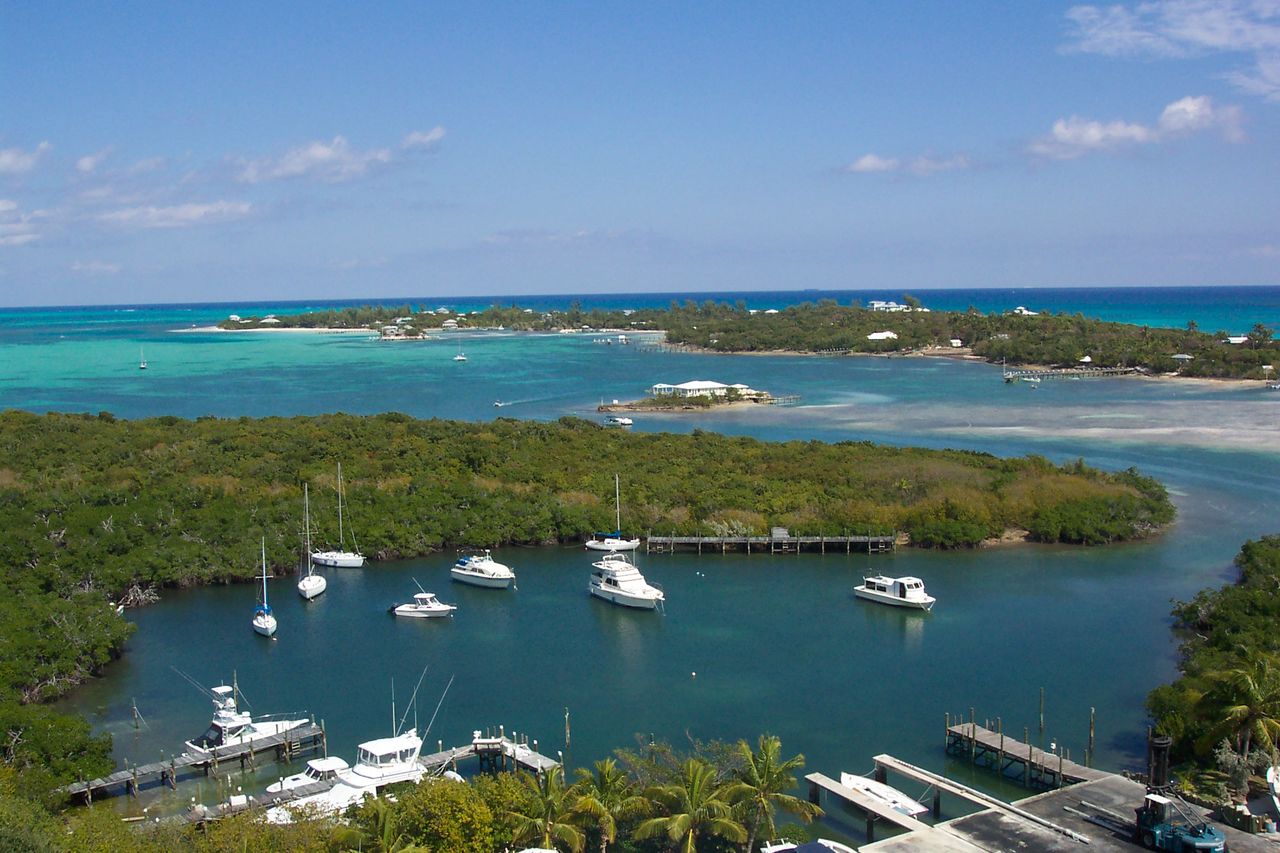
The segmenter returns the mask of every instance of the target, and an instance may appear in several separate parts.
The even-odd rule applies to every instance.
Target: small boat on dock
[[[504,589],[514,585],[515,575],[511,568],[492,559],[489,549],[463,549],[450,571],[451,578],[456,581],[486,588]]]
[[[665,601],[665,595],[662,589],[647,582],[636,566],[623,554],[611,552],[592,564],[594,570],[590,578],[588,590],[589,594],[615,604],[640,609],[662,609]]]
[[[919,578],[908,576],[893,578],[882,576],[865,577],[863,584],[855,587],[854,592],[857,597],[886,604],[929,611],[937,600],[925,592],[924,584]]]
[[[889,807],[900,813],[914,818],[928,812],[928,808],[897,789],[884,783],[858,775],[842,772],[839,779],[843,786],[863,793],[882,802]]]
[[[265,789],[268,794],[281,793],[311,786],[318,783],[329,782],[336,783],[339,773],[350,768],[348,762],[336,755],[309,760],[303,772],[282,778]]]
[[[388,611],[397,617],[416,618],[426,618],[452,616],[458,607],[440,602],[434,594],[426,591],[418,584],[419,592],[414,595],[413,602],[391,606]]]
[[[808,842],[794,842],[784,839],[780,839],[762,845],[759,853],[857,853],[853,848],[836,841],[821,839]]]
[[[186,748],[193,755],[204,756],[224,747],[252,745],[254,741],[270,738],[309,724],[309,720],[305,718],[289,718],[285,715],[268,715],[254,719],[250,713],[238,710],[235,685],[219,685],[207,691],[214,705],[214,713],[208,729],[200,736],[184,743]]]

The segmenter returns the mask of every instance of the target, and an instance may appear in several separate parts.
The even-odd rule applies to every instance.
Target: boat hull
[[[632,551],[638,548],[640,544],[639,538],[630,540],[613,539],[597,540],[590,540],[585,543],[585,547],[590,550],[606,552],[613,551]]]
[[[494,589],[505,589],[510,587],[514,581],[514,577],[495,577],[462,571],[457,569],[451,569],[450,574],[452,579],[459,582],[480,587]]]
[[[454,609],[433,609],[427,610],[419,609],[411,605],[400,605],[391,609],[394,616],[404,618],[415,618],[417,619],[447,617],[452,615]]]
[[[327,588],[327,580],[322,576],[313,574],[306,576],[300,580],[297,586],[299,595],[305,600],[312,600],[325,592]]]
[[[273,636],[276,632],[278,625],[276,619],[272,616],[264,618],[255,617],[252,624],[254,632],[262,636],[267,637]]]
[[[338,568],[360,568],[364,566],[365,559],[363,555],[346,552],[317,552],[312,554],[312,562],[317,565]]]
[[[614,604],[635,609],[656,610],[660,601],[656,598],[635,596],[621,591],[605,589],[592,584],[588,590],[591,595]]]
[[[926,611],[930,611],[935,601],[933,597],[927,596],[923,599],[909,599],[883,593],[857,586],[854,590],[855,596],[871,601],[909,609],[916,609]]]

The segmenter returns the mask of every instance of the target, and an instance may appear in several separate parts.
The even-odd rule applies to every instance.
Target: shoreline
[[[279,328],[265,327],[258,327],[239,329],[226,329],[216,325],[196,326],[169,330],[174,333],[291,333],[364,334],[375,334],[374,330],[367,328],[302,327],[285,327]]]

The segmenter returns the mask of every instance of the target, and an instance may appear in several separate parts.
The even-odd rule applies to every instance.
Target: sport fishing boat
[[[464,549],[450,571],[451,577],[456,581],[486,588],[506,589],[515,582],[515,573],[507,566],[492,559],[489,549]]]
[[[254,719],[250,713],[238,711],[235,686],[219,685],[208,691],[214,706],[214,714],[209,727],[202,735],[185,743],[187,750],[196,755],[208,755],[223,747],[251,744],[255,741],[284,733],[309,723],[307,718],[289,718],[285,715],[270,715]]]
[[[908,816],[914,817],[928,812],[928,808],[912,799],[908,795],[889,785],[863,776],[842,772],[840,776],[840,782],[844,787],[859,791],[883,803],[892,809]]]
[[[935,603],[935,598],[926,594],[923,582],[919,578],[907,576],[896,578],[881,576],[865,577],[863,584],[855,587],[854,592],[857,597],[892,605],[929,611]]]
[[[642,609],[662,609],[666,597],[660,588],[648,583],[635,565],[623,554],[612,552],[592,564],[594,569],[590,578],[588,590],[590,594],[615,604]]]
[[[620,493],[619,476],[615,473],[615,516],[616,530],[611,532],[596,532],[585,544],[586,549],[602,551],[631,551],[637,549],[640,543],[640,538],[628,539],[624,538],[621,530],[620,517]]]
[[[416,618],[425,618],[451,616],[458,607],[440,602],[435,595],[424,590],[416,580],[414,580],[420,591],[414,595],[413,602],[391,606],[388,611],[397,617]]]

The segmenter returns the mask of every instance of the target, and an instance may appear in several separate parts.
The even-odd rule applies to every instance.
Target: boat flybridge
[[[882,576],[865,577],[863,584],[854,588],[855,596],[891,605],[930,611],[936,599],[925,592],[924,584],[919,578],[908,576],[893,578]]]
[[[662,589],[647,582],[636,566],[623,554],[611,552],[592,564],[594,570],[591,575],[588,590],[590,594],[615,604],[642,609],[662,609],[665,601],[665,595]]]
[[[402,782],[418,783],[426,774],[426,770],[418,760],[423,740],[413,728],[398,735],[367,741],[358,745],[356,764],[336,772],[334,786],[327,791],[297,800],[289,807],[310,807],[321,814],[335,814],[361,801],[367,796],[376,796],[386,786]],[[277,807],[268,810],[267,817],[270,822],[289,823],[293,818],[287,809]]]
[[[927,813],[929,809],[903,792],[887,784],[863,776],[842,772],[840,776],[840,782],[844,787],[859,791],[881,802],[899,813],[912,817]]]
[[[222,747],[250,744],[257,740],[278,735],[309,723],[307,718],[289,718],[285,715],[269,715],[255,719],[249,713],[237,710],[236,687],[228,685],[220,685],[209,690],[215,710],[209,727],[202,735],[185,743],[187,750],[196,755],[207,755]]]
[[[624,538],[621,530],[620,515],[620,493],[619,476],[615,473],[615,518],[616,530],[611,532],[597,532],[584,544],[587,549],[607,552],[632,551],[639,547],[640,538],[628,539]]]
[[[362,568],[365,562],[365,557],[359,553],[354,532],[352,534],[352,544],[357,550],[353,551],[345,550],[345,535],[343,518],[343,505],[344,491],[341,464],[339,461],[337,471],[337,484],[339,537],[337,549],[315,552],[311,554],[311,561],[318,565],[339,568]]]
[[[492,559],[491,552],[487,549],[464,549],[450,571],[452,579],[464,583],[487,588],[504,589],[512,586],[515,581],[515,574],[511,568]]]

